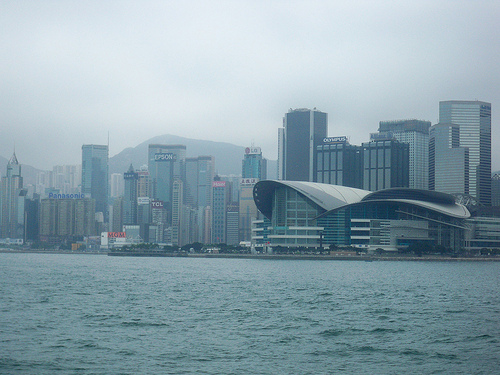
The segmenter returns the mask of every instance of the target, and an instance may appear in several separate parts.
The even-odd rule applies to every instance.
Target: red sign
[[[213,181],[212,187],[225,187],[226,185],[226,181]]]
[[[108,238],[126,238],[126,233],[124,232],[108,232]]]

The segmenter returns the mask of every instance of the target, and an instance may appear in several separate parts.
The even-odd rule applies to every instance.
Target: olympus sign
[[[323,142],[326,143],[343,143],[347,142],[347,137],[345,136],[338,136],[336,137],[327,137],[323,139]]]

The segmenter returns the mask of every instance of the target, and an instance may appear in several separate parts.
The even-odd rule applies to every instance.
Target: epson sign
[[[172,153],[156,153],[154,156],[154,161],[159,161],[157,162],[166,161],[175,161],[176,159],[176,154]]]
[[[323,139],[323,143],[343,143],[347,142],[347,137],[345,136],[339,136],[335,137],[327,137]]]

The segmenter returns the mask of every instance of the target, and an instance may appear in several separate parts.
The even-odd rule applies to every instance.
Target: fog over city
[[[9,158],[15,148],[19,163],[49,170],[54,165],[81,163],[81,144],[107,144],[109,134],[110,156],[162,134],[225,142],[246,146],[252,143],[262,148],[265,158],[277,159],[277,134],[284,114],[290,108],[315,107],[329,115],[329,136],[350,136],[350,143],[359,144],[369,140],[369,133],[377,131],[379,121],[414,118],[437,123],[440,100],[480,100],[492,103],[492,169],[500,170],[499,126],[500,88],[500,2],[494,1],[258,1],[45,1],[4,1],[0,3],[0,155]]]

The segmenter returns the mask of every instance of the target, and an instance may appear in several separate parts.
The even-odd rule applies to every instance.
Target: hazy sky
[[[191,138],[222,141],[244,146],[261,146],[266,157],[277,159],[277,130],[289,108],[315,107],[329,114],[329,136],[348,135],[353,145],[369,140],[369,133],[377,131],[379,121],[412,118],[438,122],[439,100],[479,100],[492,102],[493,168],[500,170],[500,120],[500,1],[289,1],[39,1],[0,1],[0,155],[9,158],[15,146],[19,162],[47,169],[56,164],[81,163],[81,144],[105,144],[110,133],[110,156],[158,135],[172,134]]]

